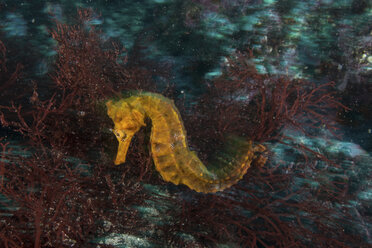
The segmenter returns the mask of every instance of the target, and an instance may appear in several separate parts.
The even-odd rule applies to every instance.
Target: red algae
[[[22,135],[27,144],[19,156],[14,152],[8,140],[1,138],[0,179],[0,192],[8,201],[1,201],[0,243],[5,247],[89,247],[93,239],[113,233],[130,233],[136,235],[152,234],[146,236],[156,247],[191,247],[190,242],[185,241],[182,235],[191,235],[199,247],[213,247],[219,244],[232,244],[243,247],[336,247],[363,246],[363,240],[359,236],[346,233],[344,229],[350,222],[346,214],[333,205],[347,203],[347,181],[332,181],[333,187],[324,183],[322,178],[306,172],[311,169],[313,173],[323,175],[322,163],[332,167],[338,166],[321,154],[303,145],[291,145],[305,154],[294,167],[270,161],[263,167],[253,166],[240,182],[222,193],[204,194],[194,192],[185,187],[168,185],[154,172],[152,160],[148,155],[147,143],[149,130],[145,128],[138,133],[128,155],[129,165],[114,167],[110,153],[114,150],[115,138],[108,130],[112,125],[99,102],[117,96],[123,91],[136,90],[157,91],[153,80],[153,74],[138,62],[141,58],[121,57],[124,49],[114,42],[104,48],[99,31],[87,24],[93,12],[89,10],[79,10],[76,24],[72,25],[57,23],[51,35],[57,42],[57,62],[51,77],[54,84],[49,91],[49,95],[40,100],[37,82],[32,86],[29,107],[15,102],[0,105],[1,125]],[[196,101],[196,105],[190,109],[176,102],[184,119],[189,142],[204,161],[221,148],[228,134],[234,134],[252,140],[257,143],[274,142],[289,144],[292,140],[281,132],[286,127],[292,127],[311,136],[308,130],[326,128],[334,132],[336,127],[329,117],[331,110],[347,108],[340,104],[332,83],[317,85],[302,80],[273,75],[259,74],[250,62],[252,55],[248,53],[235,53],[229,58],[221,76],[208,83],[206,92]],[[157,204],[164,223],[150,221],[133,206],[147,206],[151,202]],[[21,72],[19,67],[12,73],[2,70],[7,76],[1,77],[0,88],[7,88]],[[159,185],[168,194],[152,193],[145,189],[144,184]],[[5,47],[0,43],[0,66],[5,67]],[[300,180],[319,183],[319,187],[316,193],[309,183],[298,184]],[[320,199],[331,199],[327,205]],[[32,155],[24,156],[27,150]]]

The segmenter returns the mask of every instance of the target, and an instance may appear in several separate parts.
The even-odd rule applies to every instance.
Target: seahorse
[[[165,181],[178,185],[183,184],[198,192],[209,193],[213,193],[224,190],[238,182],[244,175],[254,160],[263,165],[267,159],[258,153],[265,151],[264,145],[258,145],[253,147],[252,142],[244,142],[236,138],[224,153],[216,157],[214,166],[212,164],[207,167],[202,163],[195,152],[190,150],[187,142],[186,131],[179,112],[173,101],[159,94],[147,92],[136,92],[130,96],[116,100],[108,100],[106,103],[107,113],[114,123],[114,129],[112,129],[119,143],[117,155],[114,164],[118,165],[125,162],[128,149],[134,135],[139,131],[141,127],[146,126],[145,118],[151,119],[151,132],[150,136],[151,152],[155,167]],[[230,154],[234,154],[233,158]]]

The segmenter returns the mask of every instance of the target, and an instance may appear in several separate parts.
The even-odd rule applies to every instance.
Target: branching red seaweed
[[[88,156],[88,154],[101,153],[105,148],[102,143],[113,143],[107,137],[109,133],[109,119],[100,118],[106,114],[98,102],[116,91],[134,89],[145,84],[150,77],[144,70],[138,75],[126,67],[125,62],[119,62],[122,50],[113,45],[110,49],[103,50],[99,33],[85,24],[92,14],[92,10],[79,10],[78,15],[80,22],[76,25],[57,24],[57,29],[50,32],[58,43],[58,56],[56,73],[51,76],[55,86],[45,91],[51,95],[43,93],[44,101],[41,98],[37,83],[34,83],[31,96],[27,99],[30,105],[25,106],[20,103],[12,102],[8,105],[0,105],[0,115],[1,125],[21,134],[28,145],[16,152],[11,149],[9,143],[2,138],[2,153],[0,161],[1,183],[0,191],[5,198],[1,203],[5,205],[1,211],[3,218],[0,228],[1,245],[5,247],[66,247],[87,245],[96,237],[107,235],[113,232],[130,233],[140,231],[136,227],[144,224],[144,220],[139,217],[133,205],[143,205],[145,199],[149,198],[138,181],[145,177],[148,160],[143,161],[144,157],[137,158],[138,164],[144,164],[140,171],[120,170],[111,167],[111,158]],[[71,158],[76,155],[80,160]],[[19,75],[17,70],[13,75]],[[32,153],[27,156],[27,151]]]
[[[94,238],[114,233],[152,233],[148,239],[162,247],[213,247],[222,243],[248,247],[343,247],[363,245],[363,241],[359,236],[345,232],[344,227],[351,223],[343,203],[347,202],[348,178],[329,179],[325,173],[329,167],[343,170],[325,156],[301,144],[293,144],[293,139],[283,134],[283,128],[292,127],[308,135],[322,128],[335,132],[336,128],[330,116],[331,111],[346,107],[340,104],[332,82],[316,85],[303,80],[258,73],[250,61],[252,53],[236,53],[228,59],[221,76],[209,83],[206,92],[191,109],[180,106],[190,143],[204,161],[223,145],[227,134],[239,135],[257,143],[276,142],[288,145],[303,154],[295,165],[270,161],[263,167],[252,167],[239,183],[226,191],[215,194],[199,194],[181,186],[169,186],[156,174],[146,145],[149,129],[141,130],[128,154],[128,164],[114,168],[110,152],[116,150],[115,139],[109,130],[111,124],[100,101],[124,91],[137,89],[155,91],[152,74],[141,62],[141,58],[132,59],[118,43],[102,42],[100,31],[88,23],[93,17],[93,10],[79,10],[75,26],[56,22],[56,29],[49,32],[57,42],[56,50],[58,54],[55,70],[50,74],[54,85],[41,94],[35,81],[27,106],[14,102],[0,106],[0,124],[19,133],[29,142],[26,147],[15,146],[4,138],[0,138],[1,149],[0,166],[0,192],[5,198],[1,200],[0,243],[5,247],[89,247]],[[0,66],[7,76],[1,79],[0,90],[14,84],[20,73],[20,67],[9,75],[5,65],[5,46],[0,42]],[[160,222],[153,222],[140,215],[134,206],[144,206],[154,202],[162,214]],[[149,194],[141,182],[160,186],[168,194]],[[193,242],[183,237],[190,234]]]
[[[12,86],[13,86],[20,75],[20,71],[22,70],[22,66],[21,64],[17,64],[15,69],[14,71],[10,73],[8,69],[6,64],[7,62],[6,52],[6,48],[4,44],[0,40],[0,77],[1,75],[0,88],[1,96],[4,97],[6,91]]]
[[[334,180],[327,176],[327,167],[340,168],[337,164],[318,152],[302,144],[295,144],[293,139],[282,132],[283,128],[291,127],[311,137],[314,129],[329,129],[334,135],[337,129],[331,115],[336,113],[339,108],[348,109],[338,102],[337,92],[333,88],[333,82],[317,85],[301,80],[293,80],[283,76],[279,77],[259,74],[251,62],[252,54],[246,53],[238,53],[229,59],[221,76],[211,82],[205,95],[187,117],[185,123],[192,145],[203,154],[202,159],[208,160],[209,156],[223,144],[227,134],[235,134],[257,142],[275,141],[293,147],[302,154],[303,159],[294,166],[284,163],[277,164],[270,162],[263,167],[250,169],[242,181],[227,191],[214,195],[196,195],[179,197],[176,205],[182,206],[181,210],[172,208],[167,214],[174,217],[171,222],[163,226],[163,233],[178,233],[178,236],[168,237],[166,246],[186,246],[185,240],[180,238],[181,234],[189,234],[207,247],[216,243],[237,244],[242,247],[344,247],[364,243],[360,237],[345,233],[345,227],[352,224],[346,209],[337,209],[334,204],[339,203],[344,205],[347,201],[347,177]]]

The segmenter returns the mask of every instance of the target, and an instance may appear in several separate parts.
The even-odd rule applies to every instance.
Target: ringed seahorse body
[[[158,94],[143,92],[118,100],[110,100],[106,103],[108,116],[113,120],[115,127],[113,130],[117,138],[119,143],[117,156],[114,162],[117,165],[125,162],[127,153],[131,140],[134,135],[141,127],[146,125],[145,120],[146,117],[150,119],[152,124],[150,140],[153,159],[156,168],[164,180],[176,184],[183,184],[198,192],[210,193],[220,191],[231,186],[241,179],[251,164],[254,159],[258,158],[261,163],[265,163],[266,159],[258,156],[254,153],[266,150],[263,146],[252,147],[252,143],[244,142],[234,142],[235,146],[229,149],[236,152],[236,156],[230,159],[228,155],[224,156],[220,156],[215,160],[220,166],[207,168],[200,160],[194,152],[189,150],[186,138],[186,132],[180,114],[172,101]],[[243,148],[245,152],[240,152]]]

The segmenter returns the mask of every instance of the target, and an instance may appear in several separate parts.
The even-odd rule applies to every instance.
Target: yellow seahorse
[[[244,142],[237,140],[229,147],[228,151],[217,157],[215,166],[210,165],[208,168],[203,164],[195,153],[189,149],[186,138],[186,132],[179,112],[172,100],[166,98],[159,94],[145,92],[139,93],[138,92],[129,97],[117,100],[110,100],[106,102],[108,116],[112,119],[115,125],[113,131],[117,138],[119,143],[117,155],[114,163],[117,165],[125,162],[128,149],[132,138],[145,124],[145,118],[149,118],[152,124],[150,140],[152,157],[156,168],[164,180],[176,184],[183,184],[198,192],[210,193],[224,190],[240,180],[250,166],[253,160],[257,160],[262,165],[266,162],[266,158],[256,154],[264,151],[265,147],[261,145],[253,147],[251,142]],[[234,152],[234,157],[230,156]]]

